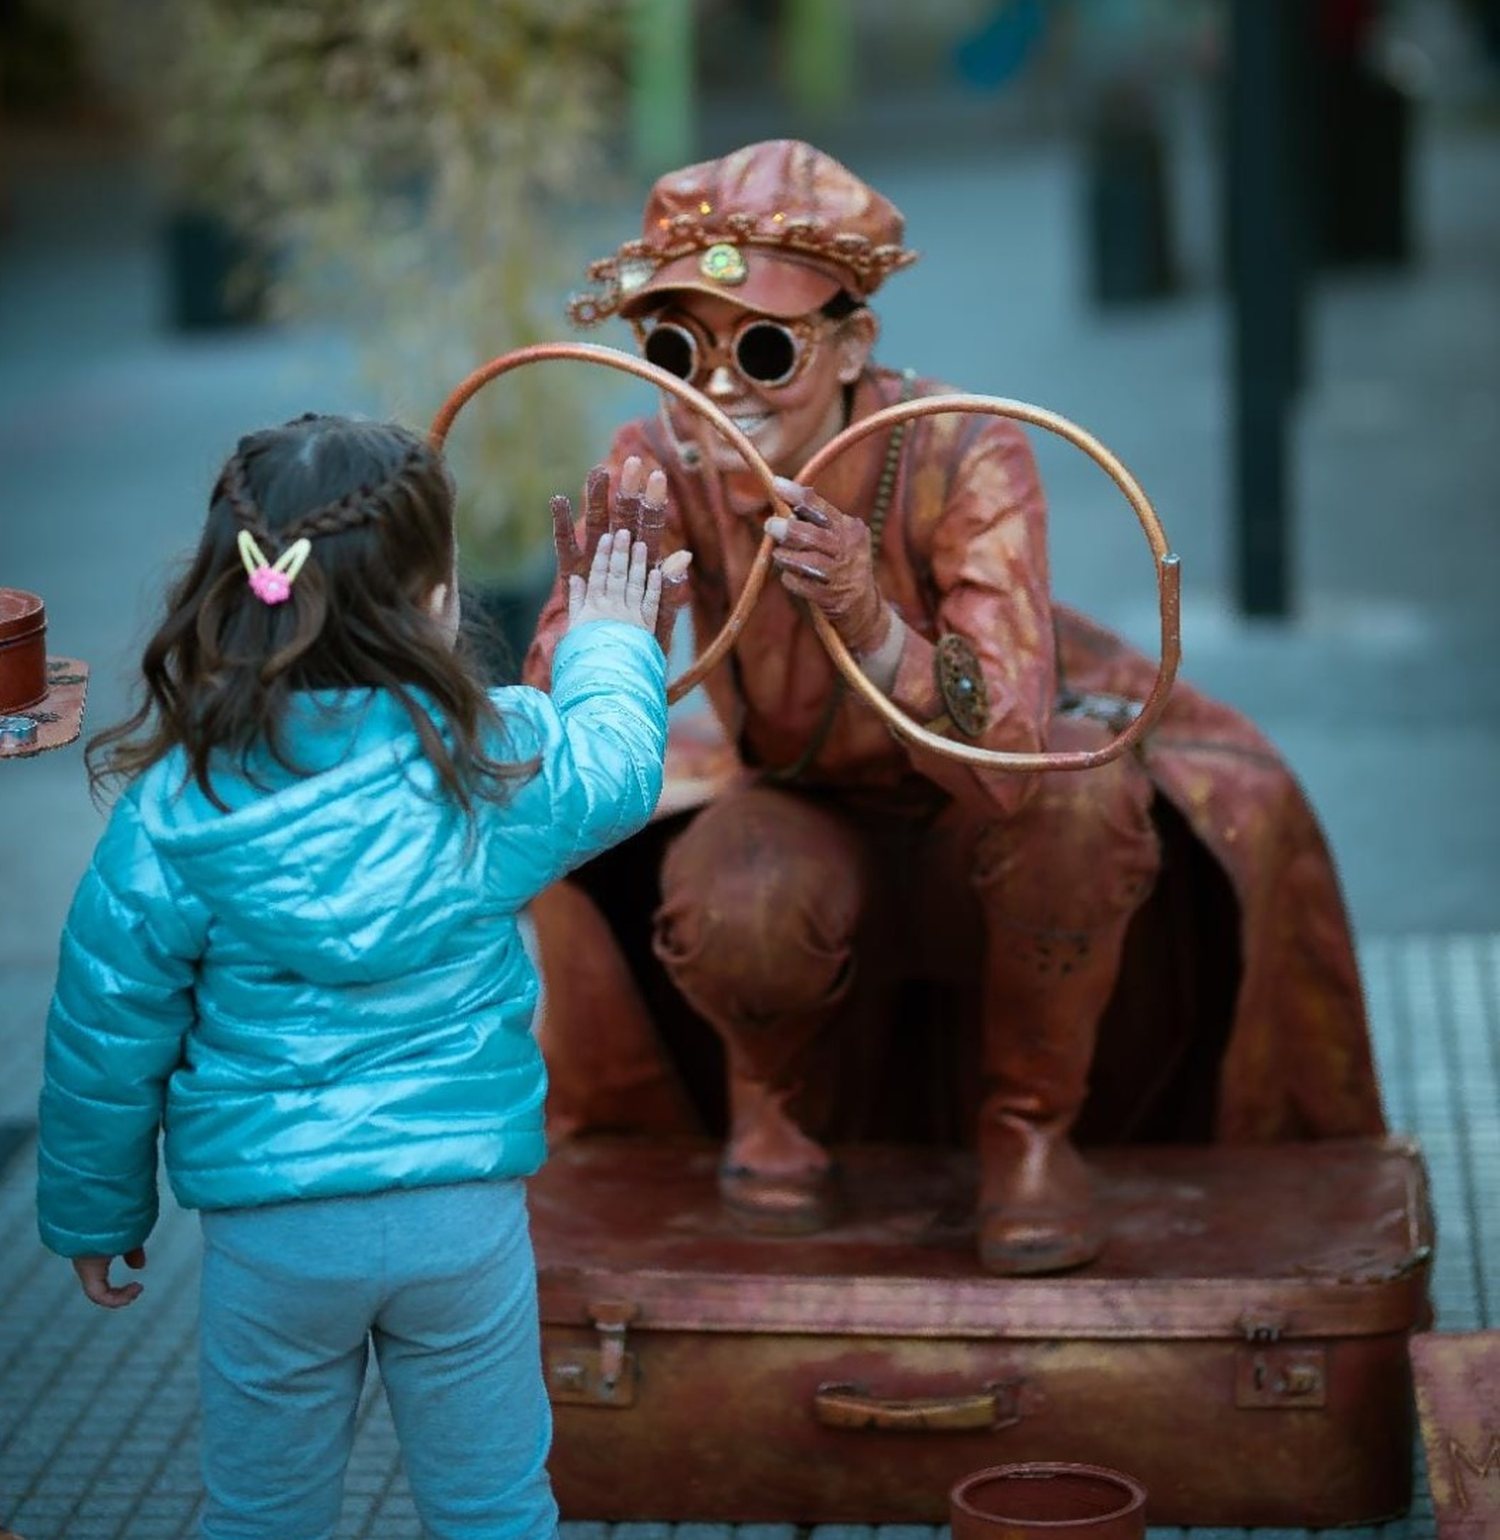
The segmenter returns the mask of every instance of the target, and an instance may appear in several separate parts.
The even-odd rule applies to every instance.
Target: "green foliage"
[[[96,15],[116,11],[115,47],[135,48],[142,101],[154,111],[165,162],[182,198],[214,208],[275,253],[270,301],[283,317],[330,319],[351,335],[379,409],[420,425],[429,422],[450,389],[480,363],[511,348],[563,336],[562,299],[585,263],[570,235],[579,199],[605,188],[623,94],[618,68],[628,7],[606,0],[161,0],[126,8],[103,0],[73,0]],[[506,375],[467,405],[448,444],[461,489],[461,541],[466,568],[488,573],[516,565],[551,529],[546,505],[561,465],[598,452],[588,422],[597,373],[545,364]],[[150,16],[162,46],[147,58],[141,29]]]

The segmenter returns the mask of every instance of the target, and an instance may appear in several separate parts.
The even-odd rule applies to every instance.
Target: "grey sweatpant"
[[[558,1517],[545,1467],[552,1425],[542,1374],[534,1265],[522,1182],[500,1180],[202,1213],[201,1359],[202,1453],[207,1500],[203,1540],[327,1540],[336,1530],[368,1353],[373,1345],[416,1506],[429,1535],[444,1540],[552,1540]]]

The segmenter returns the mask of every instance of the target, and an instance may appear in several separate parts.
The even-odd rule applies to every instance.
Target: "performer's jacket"
[[[1240,1142],[1380,1133],[1383,1123],[1354,948],[1335,870],[1314,813],[1280,755],[1249,720],[1177,679],[1165,711],[1134,752],[1155,787],[1164,858],[1156,894],[1134,924],[1115,999],[1101,1028],[1091,1094],[1100,1105],[1080,1121],[1083,1142],[1173,1134],[1126,1126],[1106,1108],[1110,1080],[1179,1069],[1201,1108],[1181,1126],[1215,1139]],[[914,720],[955,735],[933,664],[938,638],[955,633],[975,650],[987,693],[988,725],[972,743],[1012,752],[1043,749],[1055,713],[1080,712],[1121,727],[1153,688],[1157,662],[1051,596],[1044,497],[1026,431],[1010,419],[972,412],[918,417],[857,442],[820,475],[815,489],[840,509],[878,522],[876,582],[908,628],[890,698]],[[676,714],[659,820],[677,817],[738,780],[800,763],[796,781],[920,820],[947,796],[985,803],[1002,820],[1035,791],[1036,776],[969,766],[900,737],[849,690],[825,723],[837,672],[805,612],[772,576],[726,658],[702,683],[712,710]],[[733,498],[655,416],[625,423],[610,446],[612,474],[633,454],[667,472],[669,507],[663,551],[691,548],[691,622],[699,647],[718,634],[749,577],[770,508],[759,496]],[[652,1052],[648,1023],[635,1030],[622,1021],[617,1032],[585,1033],[591,1064],[569,1062],[581,1039],[567,1030],[544,1036],[557,1099],[609,1073],[600,1064],[615,1043],[634,1076]],[[850,393],[850,422],[907,397],[949,393],[953,387],[871,367]],[[545,685],[567,610],[561,587],[546,605],[524,667],[527,682]],[[544,962],[580,956],[570,931],[578,908],[538,905]],[[630,1120],[604,1096],[588,1115],[562,1112],[570,1125]]]

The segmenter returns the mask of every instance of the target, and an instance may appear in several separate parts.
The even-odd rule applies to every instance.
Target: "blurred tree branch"
[[[173,200],[211,209],[275,254],[269,300],[279,317],[332,321],[349,332],[381,407],[422,427],[457,381],[486,358],[561,332],[559,282],[581,272],[584,258],[571,252],[570,216],[582,192],[606,186],[624,103],[622,73],[628,8],[603,0],[111,0],[68,0],[79,26],[134,103],[153,139]],[[558,489],[536,449],[583,433],[579,371],[525,370],[473,401],[449,446],[461,488],[461,543],[467,565],[486,573],[510,567],[549,537],[548,494]]]

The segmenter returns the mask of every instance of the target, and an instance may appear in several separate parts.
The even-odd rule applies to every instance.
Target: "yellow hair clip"
[[[238,533],[237,541],[242,562],[245,567],[252,592],[265,604],[274,605],[286,602],[291,595],[291,586],[311,552],[311,541],[306,537],[298,538],[280,554],[274,563],[270,562],[249,531],[241,529]]]

